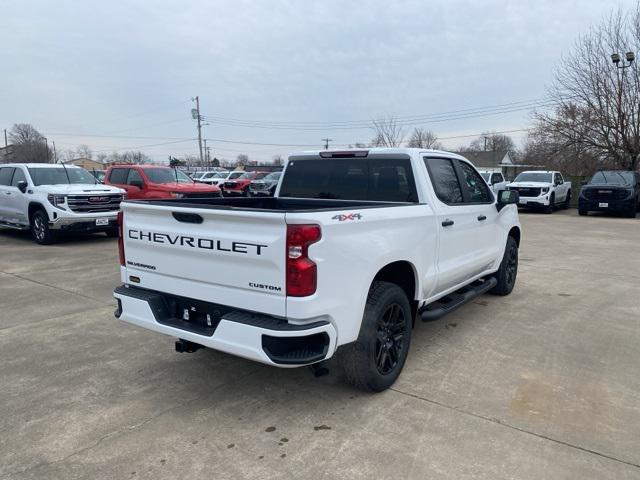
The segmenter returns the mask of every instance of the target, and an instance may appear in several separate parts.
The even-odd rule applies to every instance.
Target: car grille
[[[510,187],[510,190],[514,190],[518,192],[520,196],[525,197],[537,197],[539,196],[541,192],[541,188],[525,187]]]
[[[236,186],[236,182],[225,182],[224,186],[228,188],[235,188]]]
[[[604,188],[589,188],[583,190],[583,196],[590,200],[620,200],[626,198],[628,194],[627,190],[621,189],[615,189],[603,187]]]
[[[122,200],[122,195],[118,194],[104,194],[100,195],[75,195],[67,197],[67,202],[70,209],[75,212],[80,213],[95,213],[117,211],[120,209],[120,204]]]

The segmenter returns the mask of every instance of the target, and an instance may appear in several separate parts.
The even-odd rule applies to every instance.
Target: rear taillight
[[[123,237],[123,212],[119,211],[117,215],[118,235],[118,242],[119,260],[121,266],[125,266],[124,238]]]
[[[321,239],[321,230],[319,225],[300,224],[302,225],[287,225],[286,278],[286,291],[288,296],[300,297],[312,295],[316,291],[317,283],[317,267],[315,263],[308,258],[308,247]]]

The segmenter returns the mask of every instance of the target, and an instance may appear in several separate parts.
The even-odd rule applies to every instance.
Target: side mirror
[[[22,180],[17,183],[17,188],[23,193],[25,193],[27,189],[28,185],[26,181]]]
[[[129,185],[134,186],[140,189],[143,189],[144,185],[144,184],[142,181],[138,180],[131,180],[133,181],[129,182]]]
[[[498,211],[502,210],[506,205],[517,204],[519,200],[519,192],[512,190],[502,190],[498,192],[498,200],[496,204]]]

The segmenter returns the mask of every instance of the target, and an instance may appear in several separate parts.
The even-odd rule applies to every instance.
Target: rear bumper
[[[118,301],[118,308],[114,315],[121,320],[150,330],[186,340],[200,345],[259,362],[280,367],[295,367],[307,365],[331,358],[336,348],[337,335],[333,325],[326,321],[315,321],[305,324],[292,324],[282,319],[184,298],[168,296],[159,292],[124,285],[115,289],[114,296]],[[189,313],[186,320],[184,313],[185,308]]]

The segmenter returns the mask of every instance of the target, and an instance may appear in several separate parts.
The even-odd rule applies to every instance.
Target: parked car
[[[231,178],[231,176],[223,183],[223,192],[225,196],[250,196],[251,193],[249,188],[252,181],[255,180],[261,179],[266,176],[269,172],[244,172],[235,178]]]
[[[260,196],[273,196],[275,192],[277,186],[282,172],[272,172],[265,176],[261,179],[257,180],[253,180],[250,185],[250,191],[251,195]]]
[[[508,190],[513,190],[519,192],[519,206],[524,207],[543,208],[546,213],[552,213],[555,207],[569,208],[571,200],[571,182],[565,181],[561,173],[557,171],[526,171],[520,173],[508,186]]]
[[[31,231],[34,240],[40,244],[50,244],[55,242],[61,232],[105,232],[111,237],[117,236],[116,216],[125,192],[118,188],[97,184],[94,176],[85,169],[75,166],[70,166],[36,163],[34,164],[12,164],[0,165],[0,225],[12,228]]]
[[[500,190],[505,190],[509,183],[510,182],[506,181],[502,173],[493,171],[481,170],[479,172],[483,178],[491,188],[496,195]]]
[[[579,198],[579,215],[586,215],[591,211],[601,211],[621,213],[632,218],[636,216],[637,210],[640,206],[640,174],[632,171],[617,171],[599,171],[594,174],[590,181],[582,186]]]
[[[118,186],[126,191],[129,199],[159,199],[182,198],[198,198],[217,197],[221,196],[219,187],[196,183],[188,176],[178,169],[156,165],[115,165],[108,169],[105,178],[105,184]]]
[[[190,172],[186,173],[195,181],[197,181],[208,172],[204,171],[198,171],[196,172]]]
[[[515,286],[521,232],[516,205],[518,194],[514,191],[501,191],[497,200],[471,163],[459,155],[436,151],[378,148],[367,150],[305,152],[290,156],[274,198],[227,198],[193,201],[175,200],[170,207],[161,202],[124,202],[120,222],[122,241],[119,246],[121,277],[126,283],[114,290],[118,305],[115,315],[122,321],[178,338],[176,350],[189,353],[205,346],[278,367],[310,366],[338,354],[349,381],[364,390],[380,391],[390,387],[400,374],[409,350],[414,319],[434,320],[487,291],[507,296]]]
[[[226,171],[224,172],[206,172],[196,181],[199,183],[203,183],[220,187],[223,182],[229,177],[230,173]]]

